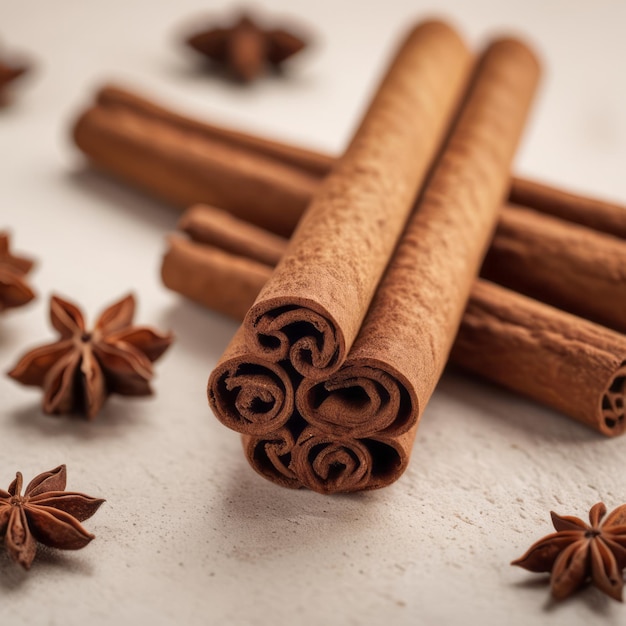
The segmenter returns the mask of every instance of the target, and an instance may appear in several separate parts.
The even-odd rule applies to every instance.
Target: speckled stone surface
[[[176,213],[81,167],[82,160],[67,138],[70,121],[99,84],[112,78],[214,119],[336,153],[347,140],[399,32],[416,13],[415,3],[399,0],[374,4],[364,13],[359,2],[266,1],[267,10],[300,17],[320,32],[319,47],[295,60],[290,80],[269,79],[247,91],[198,75],[172,40],[180,21],[207,8],[198,1],[113,0],[89,3],[0,0],[3,45],[38,54],[39,70],[15,88],[14,107],[0,112],[0,226],[12,229],[14,251],[35,255],[39,262],[32,281],[42,297],[27,309],[0,317],[0,367],[5,372],[24,350],[53,336],[46,319],[47,299],[52,290],[81,301],[91,317],[106,303],[133,288],[138,296],[140,322],[174,330],[179,339],[158,365],[154,399],[113,399],[94,423],[42,417],[37,392],[0,377],[0,486],[6,488],[18,469],[28,476],[67,462],[70,488],[107,498],[107,503],[85,524],[98,538],[81,552],[42,552],[27,576],[0,555],[0,623],[13,625],[144,624],[324,624],[553,625],[622,624],[626,608],[591,588],[561,606],[551,605],[543,578],[509,566],[536,539],[551,531],[548,511],[584,516],[592,504],[603,499],[610,509],[626,501],[623,467],[626,438],[608,440],[553,412],[451,371],[444,376],[422,418],[410,467],[400,481],[383,491],[332,498],[275,487],[248,469],[239,439],[208,414],[205,391],[207,376],[236,330],[236,324],[177,298],[160,286],[158,274],[165,232],[176,225]],[[498,27],[528,35],[542,54],[547,73],[533,119],[517,162],[516,171],[623,201],[626,197],[626,83],[614,70],[626,52],[622,31],[626,9],[621,3],[551,5],[535,0],[509,2],[444,0],[436,8],[451,15],[473,44]]]

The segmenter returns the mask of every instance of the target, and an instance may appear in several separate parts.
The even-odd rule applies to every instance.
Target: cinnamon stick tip
[[[185,232],[191,227],[198,217],[209,212],[214,215],[223,216],[230,215],[228,212],[206,204],[199,203],[189,206],[183,213],[178,220],[176,228],[180,231]]]
[[[405,40],[409,40],[417,36],[429,35],[439,37],[446,37],[457,42],[464,48],[466,48],[464,41],[459,32],[449,21],[437,16],[434,16],[423,20],[413,25],[408,31]]]
[[[121,100],[125,100],[131,98],[135,98],[134,94],[123,87],[114,83],[105,82],[97,89],[94,100],[97,105],[106,106]]]
[[[525,63],[533,68],[536,73],[540,73],[542,64],[539,54],[532,48],[530,44],[518,37],[513,35],[502,35],[493,39],[488,43],[487,50],[492,53],[515,55],[523,58]]]

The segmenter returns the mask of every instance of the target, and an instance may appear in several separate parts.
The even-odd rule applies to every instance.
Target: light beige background
[[[591,588],[564,605],[552,606],[542,579],[507,564],[550,529],[548,510],[583,515],[594,502],[604,500],[611,508],[626,501],[625,439],[605,440],[561,416],[505,392],[454,373],[446,374],[423,418],[410,469],[397,484],[381,492],[342,498],[280,489],[253,474],[242,457],[238,437],[212,418],[205,400],[206,378],[235,329],[235,324],[181,300],[160,286],[158,272],[166,232],[174,227],[176,216],[167,208],[86,169],[68,137],[69,124],[99,84],[114,80],[206,117],[338,153],[346,142],[397,38],[410,22],[435,13],[450,16],[475,46],[500,31],[521,33],[537,47],[547,67],[541,93],[515,171],[626,202],[626,2],[445,0],[432,4],[398,0],[380,2],[267,0],[266,11],[299,18],[317,34],[317,45],[294,62],[290,78],[264,80],[245,90],[200,74],[176,40],[178,28],[208,9],[219,14],[228,2],[132,0],[82,1],[0,0],[0,38],[7,50],[32,52],[39,69],[15,91],[15,106],[0,113],[0,226],[12,230],[16,250],[33,253],[39,263],[32,279],[41,297],[28,308],[0,318],[0,369],[5,372],[26,348],[51,339],[46,302],[53,291],[82,302],[92,321],[98,309],[132,289],[139,298],[138,322],[175,330],[178,342],[157,366],[156,397],[146,400],[113,399],[94,423],[45,417],[38,409],[39,393],[0,377],[0,484],[6,488],[19,468],[29,478],[62,462],[68,463],[69,488],[108,498],[106,504],[86,525],[98,538],[82,552],[42,552],[27,576],[0,555],[0,623],[4,624],[442,624],[546,624],[578,626],[600,617],[608,624],[624,624],[626,609]]]

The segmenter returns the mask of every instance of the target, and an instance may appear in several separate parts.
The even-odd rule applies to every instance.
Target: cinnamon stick
[[[626,244],[615,237],[552,216],[505,202],[502,208],[499,222],[481,272],[482,276],[516,291],[621,332],[626,332]],[[242,238],[246,223],[223,211],[199,205],[184,214],[179,228],[187,232],[194,240],[212,243],[224,250],[250,257],[274,267],[282,256],[286,243],[284,238],[272,237],[267,233],[255,241],[255,235],[247,236],[235,246],[234,241]],[[265,256],[244,249],[252,245],[267,245]],[[620,210],[626,217],[626,209],[611,204],[613,208],[609,215],[615,217]],[[218,214],[221,227],[215,222]]]
[[[283,255],[287,244],[287,240],[268,231],[264,231],[235,217],[228,212],[205,205],[195,205],[186,211],[182,216],[177,226],[179,230],[186,233],[192,241],[208,244],[229,252],[253,259],[267,265],[275,266]]]
[[[511,185],[510,198],[511,202],[533,208],[544,213],[552,215],[626,240],[626,207],[562,190],[540,183],[526,179],[514,178]]]
[[[80,118],[74,129],[74,139],[81,149],[87,153],[94,164],[106,171],[113,172],[181,209],[197,202],[216,204],[250,222],[286,236],[292,232],[318,184],[318,178],[291,166],[232,147],[226,143],[210,139],[184,125],[164,124],[158,117],[142,115],[123,107],[94,107]]]
[[[607,436],[615,436],[623,433],[625,425],[626,390],[623,370],[626,359],[626,340],[622,335],[479,278],[474,284],[450,358],[451,362],[563,413]],[[275,246],[274,236],[257,228],[253,234],[242,237],[237,247],[238,252],[211,256],[212,246],[186,242],[207,252],[207,259],[216,259],[215,263],[198,264],[193,259],[186,263],[175,256],[166,255],[163,266],[171,277],[169,287],[197,301],[204,298],[207,308],[223,311],[224,292],[211,285],[211,277],[227,274],[223,284],[238,292],[242,304],[237,314],[233,309],[226,313],[242,321],[246,305],[250,306],[266,280],[261,272],[248,272],[246,263],[259,264],[243,255],[253,254],[246,242],[263,240],[279,254],[286,249],[286,240]],[[245,445],[258,471],[274,474],[265,446],[277,451],[277,439],[249,438]],[[189,277],[203,274],[210,286],[197,291]],[[394,453],[407,462],[408,448],[396,444]],[[271,272],[271,266],[263,266],[266,278]],[[276,460],[288,454],[278,452],[272,457]]]
[[[563,220],[512,205],[505,205],[487,256],[481,269],[481,276],[511,289],[621,332],[626,331],[626,242]],[[193,273],[193,265],[180,264],[180,270],[173,267],[181,262],[165,259],[163,268],[174,275],[166,285],[194,299],[203,298],[205,306],[241,320],[241,311],[250,307],[269,275],[269,266],[275,266],[286,250],[287,240],[248,224],[223,211],[202,205],[197,205],[186,212],[179,223],[179,229],[191,236],[194,241],[206,243],[209,247],[198,247],[198,254],[213,255],[211,245],[235,256],[238,263],[245,263],[244,259],[250,259],[251,267],[244,275],[258,275],[258,279],[244,289],[245,296],[240,296],[241,305],[234,311],[228,303],[230,291],[238,293],[241,288],[240,272],[233,279],[229,275],[229,267],[233,262],[233,256],[220,257],[222,270],[216,272],[215,285],[219,276],[225,275],[218,288],[200,292],[190,284],[199,280]],[[209,275],[215,264],[211,260],[203,275]],[[257,262],[263,264],[263,269],[258,268]]]
[[[295,167],[319,177],[325,176],[331,168],[335,160],[332,156],[232,129],[198,120],[177,113],[130,91],[114,85],[106,85],[98,91],[96,98],[96,106],[112,110],[121,109],[134,112],[139,117],[148,117],[205,138],[212,142],[216,140],[236,148],[243,148],[247,152],[254,152]]]
[[[287,236],[295,226],[313,192],[311,178],[318,180],[327,174],[335,161],[333,156],[231,129],[198,121],[172,111],[136,94],[115,86],[107,86],[98,91],[95,105],[80,115],[74,127],[75,141],[95,165],[182,209],[196,203],[204,202],[217,205],[247,219],[243,212],[266,215],[269,203],[282,221],[275,226],[267,217],[250,220],[262,226]],[[512,177],[509,201],[622,238],[626,238],[626,207],[577,194],[519,177]],[[256,159],[254,167],[241,167],[239,157],[220,161],[218,173],[235,183],[227,185],[214,185],[215,177],[209,170],[214,161],[207,161],[203,155],[221,151],[225,144],[238,154],[245,154],[244,164]],[[122,112],[132,118],[133,127],[146,127],[145,132],[115,133],[116,121]],[[160,148],[162,128],[167,128],[179,145],[173,153]],[[205,148],[191,153],[184,148],[190,135]],[[171,159],[181,150],[186,152],[187,163],[171,165]],[[249,194],[248,188],[275,189],[268,201],[263,193]],[[130,150],[139,159],[130,165],[123,155]],[[168,176],[167,171],[172,166],[176,169],[176,176]]]
[[[306,377],[324,378],[341,366],[355,339],[379,281],[445,133],[466,82],[470,61],[469,52],[453,30],[440,22],[426,22],[413,29],[400,47],[347,150],[321,184],[292,237],[287,251],[244,320],[247,342],[255,353],[276,362],[288,359],[297,372]]]
[[[216,383],[214,398],[214,406],[221,416],[222,422],[237,432],[253,435],[262,435],[269,432],[273,433],[284,427],[293,414],[294,408],[294,390],[289,371],[278,364],[267,362],[250,354],[246,346],[241,327],[233,338],[222,358],[222,375]]]
[[[350,492],[383,488],[394,482],[405,470],[409,461],[413,439],[409,433],[394,438],[376,437],[361,439],[332,435],[309,426],[302,431],[296,441],[289,429],[285,428],[265,437],[242,436],[244,452],[251,466],[262,476],[279,485],[290,488],[300,488],[304,486],[321,493]]]
[[[538,65],[532,53],[516,40],[501,40],[491,45],[482,58],[457,123],[375,295],[353,347],[336,372],[326,373],[324,378],[300,371],[299,355],[288,351],[286,362],[304,376],[295,383],[296,411],[286,425],[294,441],[288,466],[303,486],[325,493],[376,488],[398,478],[405,466],[399,461],[408,457],[419,419],[445,364],[469,291],[497,217],[497,211],[507,187],[508,172],[538,78]],[[228,381],[229,358],[221,360],[209,378],[209,401],[218,418],[224,420],[219,406],[220,386]],[[297,257],[299,245],[306,248],[306,240],[297,241],[305,218],[268,284],[279,278],[290,289],[295,284],[279,274],[290,254]],[[274,440],[275,433],[269,431],[246,450],[267,450],[263,441]],[[406,456],[394,453],[395,462],[389,464],[390,452],[399,446],[405,446]],[[244,326],[267,291],[267,284],[244,321]],[[257,357],[268,354],[253,344],[252,353]],[[284,476],[282,459],[274,474]],[[294,335],[288,326],[284,331],[287,340]],[[384,465],[386,471],[373,471]]]
[[[492,244],[481,271],[482,276],[516,291],[621,332],[626,332],[626,241],[588,228],[528,209],[509,205],[502,213]]]
[[[271,276],[272,268],[260,262],[241,256],[236,256],[205,244],[201,244],[178,237],[170,237],[168,250],[162,262],[161,276],[165,286],[212,310],[242,320],[262,287]]]
[[[577,420],[609,437],[624,433],[626,400],[626,339],[623,335],[510,291],[505,293],[504,289],[486,281],[477,281],[451,356],[452,362],[515,391],[520,392]]]

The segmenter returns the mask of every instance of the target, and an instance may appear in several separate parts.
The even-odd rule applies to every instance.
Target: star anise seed
[[[259,76],[267,65],[278,67],[287,59],[301,50],[307,45],[304,39],[284,29],[263,29],[249,15],[243,14],[232,25],[225,27],[214,27],[192,35],[185,41],[188,45],[231,73],[235,77],[245,82],[250,82]]]
[[[51,298],[50,315],[52,324],[61,336],[57,341],[34,349],[25,354],[8,375],[23,384],[42,387],[44,391],[43,410],[48,414],[82,413],[89,419],[94,418],[103,405],[108,395],[113,393],[136,396],[150,395],[152,391],[150,384],[153,374],[152,363],[162,355],[172,342],[172,334],[162,334],[152,328],[132,325],[135,308],[134,296],[129,295],[102,312],[92,330],[87,330],[82,313],[77,306],[57,296]]]
[[[521,557],[511,563],[534,572],[551,572],[551,589],[553,597],[558,600],[564,599],[572,594],[589,580],[602,591],[614,599],[622,601],[623,581],[622,571],[626,566],[626,504],[617,508],[602,522],[607,510],[603,503],[598,503],[591,508],[589,515],[590,525],[576,517],[560,516],[551,511],[552,522],[557,532],[549,535],[538,541]]]
[[[33,291],[26,282],[26,276],[32,268],[33,262],[27,258],[16,256],[10,252],[10,239],[8,234],[4,232],[0,232],[0,313],[7,309],[21,306],[31,301],[35,296]]]
[[[0,537],[4,537],[4,542],[11,559],[28,570],[36,556],[37,542],[57,549],[76,550],[84,547],[95,537],[79,524],[93,515],[105,500],[91,497],[81,493],[65,491],[66,481],[66,466],[62,465],[54,469],[39,475],[30,482],[22,495],[23,476],[19,471],[7,491],[0,489]]]

